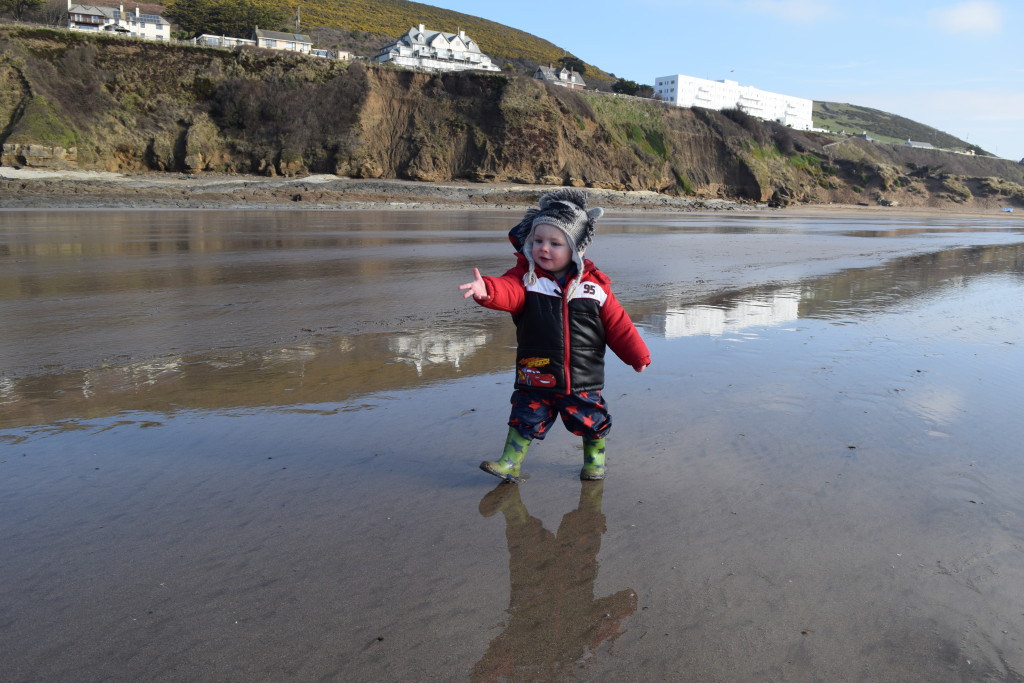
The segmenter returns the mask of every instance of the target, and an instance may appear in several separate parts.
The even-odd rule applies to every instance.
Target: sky
[[[970,142],[997,156],[1016,161],[1024,160],[1024,3],[1017,0],[860,0],[564,0],[557,2],[534,0],[488,3],[465,0],[435,0],[427,4],[481,17],[531,33],[618,77],[650,85],[660,76],[681,74],[715,80],[728,79],[760,89],[820,101],[842,102],[879,109],[915,120]],[[447,31],[452,27],[427,27]]]

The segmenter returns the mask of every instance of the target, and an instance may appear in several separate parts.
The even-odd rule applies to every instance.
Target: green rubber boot
[[[510,427],[502,455],[497,461],[485,461],[480,464],[480,469],[509,482],[516,483],[520,481],[520,468],[530,445],[531,440],[522,436],[514,427]]]
[[[584,465],[580,473],[580,480],[603,480],[605,477],[605,441],[603,438],[595,440],[584,438],[583,441],[584,461]]]

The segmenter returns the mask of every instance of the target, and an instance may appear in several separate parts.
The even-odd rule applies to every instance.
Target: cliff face
[[[1024,205],[1024,167],[1007,161],[909,149],[795,131],[733,112],[681,109],[650,101],[571,91],[531,79],[499,74],[424,74],[356,63],[348,64],[252,49],[235,52],[143,42],[49,30],[0,28],[0,139],[3,165],[126,171],[218,172],[293,175],[315,172],[366,178],[542,183],[772,202],[837,202],[844,203]]]

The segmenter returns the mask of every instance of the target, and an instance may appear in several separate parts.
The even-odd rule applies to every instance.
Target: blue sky
[[[817,100],[848,102],[902,115],[964,139],[1002,157],[1018,162],[1024,157],[1024,4],[1017,0],[888,1],[788,0],[566,0],[555,2],[535,0],[489,3],[465,0],[437,0],[429,4],[492,20],[532,33],[621,78],[652,84],[656,77],[679,73],[716,80],[726,78],[766,90]],[[427,27],[452,31],[455,27]]]

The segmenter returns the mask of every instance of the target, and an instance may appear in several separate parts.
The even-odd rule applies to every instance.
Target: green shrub
[[[682,172],[673,167],[672,172],[680,189],[686,194],[694,194],[694,188],[692,182],[685,173]]]
[[[982,195],[987,196],[1006,197],[1024,201],[1024,187],[1016,183],[997,177],[989,177],[980,180],[980,190]]]
[[[28,102],[8,141],[14,143],[28,143],[67,148],[77,147],[79,137],[71,122],[66,119],[54,105],[42,97],[37,95]]]
[[[953,176],[948,176],[943,179],[943,187],[950,193],[950,198],[959,203],[971,200],[974,196],[967,187],[957,178]]]
[[[814,174],[820,170],[822,166],[821,160],[816,155],[808,153],[809,154],[799,154],[790,156],[788,160],[791,165],[798,170],[810,174]]]
[[[634,123],[628,123],[623,125],[627,139],[646,153],[664,160],[668,158],[668,153],[663,135],[658,131],[646,129]]]

